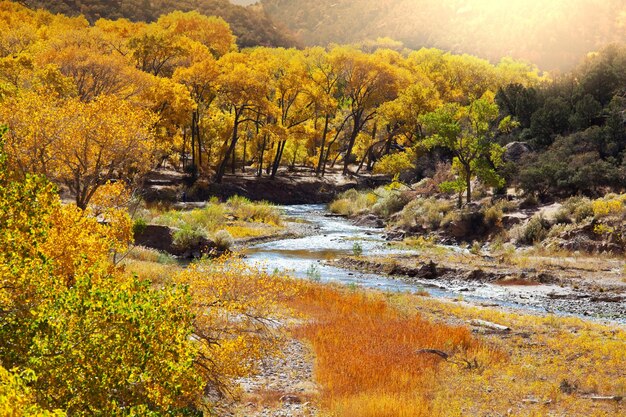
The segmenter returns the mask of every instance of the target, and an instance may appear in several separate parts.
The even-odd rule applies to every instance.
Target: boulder
[[[373,214],[367,214],[356,217],[353,221],[355,225],[363,227],[378,228],[384,228],[385,224],[383,220],[377,216]]]
[[[517,213],[512,213],[504,214],[501,221],[501,224],[504,229],[509,229],[512,227],[523,223],[529,219],[528,215],[519,212]]]
[[[505,151],[503,156],[503,160],[509,162],[517,162],[524,156],[532,152],[531,147],[527,143],[515,141],[508,144],[504,147]]]

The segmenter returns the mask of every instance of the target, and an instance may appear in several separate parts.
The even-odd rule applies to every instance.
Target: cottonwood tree
[[[423,143],[427,147],[441,146],[448,149],[454,154],[453,167],[459,179],[453,183],[445,185],[459,193],[459,203],[460,205],[462,192],[466,191],[466,203],[472,202],[471,182],[476,177],[491,185],[502,185],[502,180],[495,170],[501,162],[503,150],[494,140],[494,124],[498,116],[498,107],[493,101],[493,94],[486,94],[481,98],[473,101],[467,106],[461,106],[457,104],[446,104],[433,112],[423,115],[421,119],[431,136]]]
[[[229,160],[234,154],[240,135],[240,126],[244,123],[257,121],[259,115],[275,114],[276,109],[268,98],[269,92],[272,87],[271,70],[271,64],[267,62],[267,58],[257,51],[252,53],[232,52],[219,59],[220,73],[218,80],[219,90],[218,99],[223,109],[232,115],[232,128],[230,138],[225,141],[223,155],[216,172],[215,181],[219,184],[224,177]]]
[[[341,74],[341,93],[352,125],[345,153],[343,173],[345,176],[349,172],[348,168],[352,157],[352,152],[358,135],[364,128],[366,124],[374,118],[379,106],[385,102],[394,99],[397,95],[398,88],[395,70],[391,65],[363,52],[349,48],[336,48],[330,52],[333,64]]]
[[[8,127],[6,138],[10,165],[23,175],[30,173],[40,173],[65,185],[73,192],[77,206],[85,208],[98,188],[114,178],[132,181],[152,167],[159,147],[153,129],[157,119],[151,112],[134,107],[127,102],[110,96],[102,96],[88,103],[75,99],[60,100],[31,93],[6,101],[0,110],[0,115]]]

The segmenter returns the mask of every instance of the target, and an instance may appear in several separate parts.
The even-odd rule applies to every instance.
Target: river
[[[384,238],[384,230],[353,225],[348,219],[331,215],[324,205],[295,205],[281,207],[286,221],[306,224],[315,232],[304,237],[276,240],[251,246],[245,252],[247,262],[261,265],[269,271],[285,271],[298,278],[309,279],[396,292],[411,292],[426,291],[433,297],[461,300],[483,305],[490,305],[522,309],[542,313],[549,312],[561,315],[583,316],[626,324],[626,314],[615,304],[590,303],[584,299],[578,300],[573,299],[574,289],[554,285],[524,286],[502,286],[481,282],[469,282],[462,280],[428,280],[393,278],[377,274],[357,272],[328,265],[326,261],[350,255],[360,248],[364,255],[391,256],[402,254],[412,254],[419,256],[418,252],[394,248]],[[466,250],[458,247],[447,247],[448,250],[459,252]]]

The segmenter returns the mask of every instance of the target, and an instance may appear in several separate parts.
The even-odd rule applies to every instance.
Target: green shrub
[[[133,235],[134,236],[136,236],[144,232],[147,226],[146,222],[143,218],[139,218],[134,221],[132,229]]]
[[[205,231],[201,229],[195,229],[189,225],[185,225],[180,229],[176,230],[173,236],[173,243],[176,248],[183,251],[198,248],[207,237],[207,235]]]
[[[543,241],[548,235],[550,229],[550,225],[548,221],[541,216],[537,215],[529,220],[527,224],[523,227],[522,232],[518,240],[522,244],[532,245],[539,242]]]
[[[321,279],[321,273],[318,265],[314,263],[312,263],[308,268],[306,272],[307,277],[312,281],[319,282]]]
[[[363,250],[362,246],[359,242],[355,242],[353,245],[353,255],[356,256],[360,256],[363,254]]]

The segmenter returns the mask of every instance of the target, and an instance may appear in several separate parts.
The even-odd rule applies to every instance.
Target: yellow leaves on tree
[[[20,382],[0,368],[0,404],[8,399],[28,406],[32,401],[44,409],[63,409],[71,415],[184,415],[200,396],[202,383],[194,369],[196,350],[191,335],[193,318],[188,295],[184,287],[167,286],[157,289],[110,263],[110,250],[126,246],[129,236],[129,223],[111,222],[104,224],[75,206],[61,204],[52,187],[43,179],[27,175],[23,181],[11,181],[6,170],[6,154],[0,151],[0,363],[6,368],[27,371],[29,391],[24,391]],[[33,415],[42,415],[33,407]],[[115,218],[128,218],[122,213]],[[125,193],[118,188],[120,198]]]
[[[198,369],[215,390],[227,392],[232,390],[234,380],[254,372],[262,359],[276,352],[280,345],[279,319],[284,315],[280,308],[281,302],[294,294],[297,286],[292,280],[272,275],[255,267],[248,266],[241,260],[233,258],[195,264],[183,271],[174,280],[188,286],[195,315],[194,336],[199,341]]]
[[[67,186],[75,196],[77,206],[84,208],[100,186],[112,179],[123,178],[130,181],[150,169],[159,150],[153,129],[155,119],[152,113],[133,107],[126,101],[108,96],[102,96],[91,102],[85,103],[75,99],[59,100],[30,93],[8,100],[0,110],[0,116],[9,127],[6,137],[11,166],[24,174],[30,172],[41,173]]]

